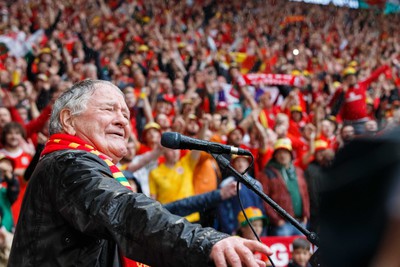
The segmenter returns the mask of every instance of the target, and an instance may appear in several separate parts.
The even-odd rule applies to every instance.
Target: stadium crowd
[[[136,190],[165,204],[212,192],[221,192],[216,205],[203,205],[187,216],[188,220],[210,226],[230,234],[237,234],[241,221],[240,206],[232,191],[235,179],[206,152],[172,150],[160,146],[161,133],[170,131],[193,137],[222,143],[250,150],[255,160],[242,156],[228,156],[233,167],[240,172],[246,171],[270,197],[307,228],[318,232],[318,177],[329,165],[338,151],[355,137],[376,135],[400,124],[400,32],[398,15],[385,15],[375,10],[356,10],[343,7],[314,5],[285,1],[194,0],[180,1],[52,0],[18,0],[0,2],[0,129],[1,135],[0,166],[2,182],[0,200],[3,245],[7,234],[12,233],[18,218],[25,189],[49,135],[47,129],[53,102],[57,96],[76,82],[86,79],[109,80],[122,90],[131,113],[131,137],[128,143],[129,153],[118,165]],[[266,218],[262,235],[299,235],[298,230],[279,216],[272,208],[258,199],[253,192],[242,186],[239,194],[247,211],[259,214],[254,219]]]

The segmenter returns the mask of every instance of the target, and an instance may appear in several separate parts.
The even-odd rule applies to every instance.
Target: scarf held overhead
[[[81,150],[89,152],[97,156],[106,162],[110,169],[114,178],[115,179],[124,186],[130,190],[132,190],[127,180],[123,174],[114,163],[103,154],[97,150],[92,146],[87,144],[82,140],[78,137],[65,134],[53,134],[49,139],[41,155],[43,156],[52,152],[62,150]]]
[[[304,86],[306,83],[305,77],[286,74],[276,74],[254,73],[249,73],[251,74],[244,75],[244,79],[247,84],[258,85],[262,84],[267,85],[284,85],[300,87]]]

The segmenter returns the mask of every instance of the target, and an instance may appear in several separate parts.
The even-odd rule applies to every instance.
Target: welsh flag
[[[396,13],[400,13],[400,0],[387,0],[386,3],[386,5],[384,11],[385,14]]]
[[[359,0],[359,7],[362,8],[376,8],[380,9],[385,13],[383,14],[398,13],[400,12],[400,0]]]
[[[247,73],[251,70],[255,63],[257,59],[258,58],[254,55],[250,55],[246,53],[240,52],[231,52],[230,54],[234,59],[235,57],[235,62],[240,63],[240,71],[242,74],[246,74]]]
[[[386,1],[387,0],[359,0],[359,7],[362,8],[384,8]]]

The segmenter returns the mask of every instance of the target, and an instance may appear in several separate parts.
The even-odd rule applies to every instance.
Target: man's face
[[[316,151],[314,156],[316,161],[320,164],[322,165],[322,164],[324,160],[324,150],[318,150],[320,151]]]
[[[161,138],[161,134],[157,129],[153,128],[152,128],[148,130],[147,130],[144,137],[146,144],[150,145],[157,144],[160,142]]]
[[[291,154],[288,150],[284,149],[280,149],[275,153],[275,157],[278,163],[284,166],[286,166],[290,164],[291,160]]]
[[[141,88],[144,86],[145,86],[146,80],[146,79],[142,72],[140,71],[136,71],[134,74],[135,86]]]
[[[229,144],[236,146],[239,146],[241,144],[243,137],[243,136],[240,130],[234,129],[229,135]]]
[[[353,86],[357,83],[357,79],[356,75],[348,75],[346,78],[346,82],[351,86]]]
[[[213,115],[211,123],[211,127],[209,128],[212,128],[214,130],[219,130],[221,126],[221,120],[222,116],[218,113],[217,113],[213,114]]]
[[[133,108],[135,105],[137,101],[137,99],[133,91],[134,90],[130,90],[125,93],[125,99],[126,103],[129,108]]]
[[[119,161],[127,152],[127,138],[128,140],[130,130],[129,125],[129,110],[125,102],[123,95],[118,92],[119,89],[105,84],[97,84],[94,93],[89,99],[86,110],[77,116],[72,117],[73,122],[72,123],[76,136],[80,138],[97,149],[104,154],[112,158],[114,162]]]
[[[48,68],[48,63],[44,61],[40,61],[42,62],[39,62],[38,67],[38,72],[41,73],[45,73],[47,72],[49,67]]]
[[[301,121],[302,117],[302,113],[297,111],[293,111],[291,114],[292,114],[292,119],[296,122],[297,122]]]
[[[302,135],[306,140],[310,140],[311,138],[311,136],[313,132],[313,128],[308,125],[306,125],[302,130]]]
[[[326,149],[318,151],[315,154],[315,159],[318,163],[320,166],[327,167],[331,165],[333,159],[335,154],[333,150],[331,149]]]
[[[243,173],[249,166],[249,160],[243,157],[239,157],[235,159],[232,164],[233,168],[239,172],[239,173]]]
[[[23,86],[19,86],[14,89],[14,95],[18,101],[21,101],[25,99],[26,98],[26,94],[25,89]]]
[[[168,117],[164,114],[158,114],[160,115],[156,117],[156,122],[160,125],[162,130],[165,131],[170,129],[171,125],[171,123]]]
[[[199,132],[200,128],[200,127],[196,120],[192,119],[193,120],[189,120],[186,126],[186,133],[190,136],[194,136]]]
[[[267,108],[272,106],[271,95],[268,93],[264,93],[260,98],[260,103],[261,103],[263,107],[267,107]]]
[[[183,81],[184,80],[178,79],[176,79],[173,84],[173,89],[175,94],[177,95],[182,94],[185,90],[185,85]]]
[[[321,124],[321,130],[325,135],[329,137],[333,134],[334,130],[334,127],[331,122],[327,120],[323,120]]]
[[[378,126],[376,121],[370,120],[371,121],[367,121],[365,124],[365,129],[369,132],[377,132],[378,130]]]
[[[170,113],[172,109],[172,105],[169,103],[162,101],[156,103],[156,107],[155,107],[157,115],[158,114],[166,114],[168,115]]]
[[[178,162],[180,158],[180,150],[172,149],[166,149],[164,155],[167,163],[174,164]]]
[[[354,128],[351,126],[345,126],[342,131],[342,136],[343,140],[349,141],[350,140],[354,137]]]
[[[242,233],[242,237],[252,240],[257,240],[254,234],[249,225],[247,225],[241,228]],[[260,218],[259,220],[255,220],[251,222],[252,225],[258,236],[259,236],[262,234],[263,228],[263,222]]]

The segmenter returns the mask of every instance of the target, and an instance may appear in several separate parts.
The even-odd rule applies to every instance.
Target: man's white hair
[[[74,116],[78,115],[86,110],[88,101],[100,84],[106,85],[114,88],[120,92],[123,95],[121,91],[115,85],[110,82],[101,80],[92,80],[88,79],[83,81],[82,81],[75,84],[58,98],[53,106],[52,113],[50,118],[49,131],[50,135],[62,132],[63,129],[60,120],[60,114],[62,110],[66,109],[70,110],[71,114]]]

